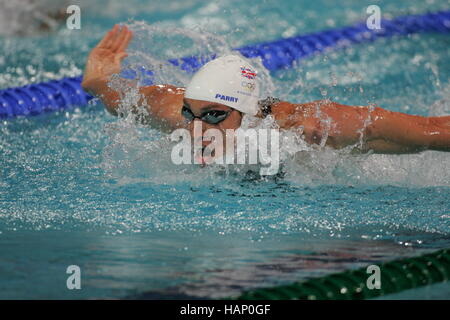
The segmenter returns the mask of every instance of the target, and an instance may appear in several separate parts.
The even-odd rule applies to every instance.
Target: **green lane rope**
[[[296,282],[292,284],[246,291],[236,298],[232,299],[241,300],[290,300],[294,299],[311,300],[339,300],[344,299],[348,300],[369,299],[399,292],[407,290],[450,280],[450,249],[445,249],[417,257],[395,260],[378,265],[380,269],[381,289],[369,289],[366,285],[366,281],[372,274],[366,272],[367,268],[362,268],[329,275],[323,277],[315,278],[302,282]]]

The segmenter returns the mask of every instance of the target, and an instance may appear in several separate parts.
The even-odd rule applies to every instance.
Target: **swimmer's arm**
[[[120,31],[117,24],[105,36],[91,52],[87,61],[82,83],[83,89],[102,100],[107,110],[114,115],[118,115],[120,105],[123,98],[123,94],[111,88],[109,84],[113,75],[120,73],[121,67],[121,61],[127,56],[126,51],[128,44],[132,38],[132,32],[124,25]],[[153,126],[161,130],[168,131],[181,127],[185,125],[181,115],[182,102],[184,89],[168,85],[159,85],[155,86],[146,86],[138,88],[138,93],[140,97],[137,103],[131,111],[137,114],[140,122]],[[131,88],[137,86],[131,80],[119,79],[125,92],[129,86]]]
[[[131,31],[125,26],[120,29],[118,25],[115,25],[92,50],[88,57],[83,75],[82,86],[84,90],[101,99],[108,111],[117,116],[117,109],[121,98],[119,93],[108,86],[113,75],[120,73],[122,60],[127,56],[126,50],[133,35]]]
[[[110,77],[92,78],[86,78],[85,76],[82,82],[82,87],[85,91],[98,98],[102,101],[105,106],[107,111],[113,115],[117,116],[117,111],[121,98],[119,92],[108,87],[108,83],[110,82]]]
[[[450,116],[432,117],[427,117],[407,114],[398,112],[394,112],[380,108],[375,108],[371,114],[371,121],[366,131],[368,148],[373,148],[375,152],[380,148],[390,148],[389,144],[396,147],[400,151],[394,153],[402,153],[419,152],[425,150],[450,151]]]
[[[141,97],[138,103],[139,106],[143,106],[145,109],[145,115],[141,123],[149,125],[164,132],[169,133],[178,128],[187,128],[187,124],[181,113],[185,88],[177,87],[170,85],[156,85],[152,86],[141,87],[139,91]],[[139,110],[136,111],[134,107],[132,112],[139,113]],[[142,110],[139,114],[143,114]]]
[[[169,85],[156,85],[152,86],[144,86],[139,88],[139,99],[136,105],[131,108],[132,112],[137,115],[137,120],[142,124],[148,125],[165,132],[170,132],[178,128],[185,128],[186,125],[181,113],[183,103],[184,89]],[[83,88],[101,99],[108,112],[116,116],[119,114],[120,104],[123,98],[121,93],[112,89],[108,86],[109,79],[95,79],[91,81],[83,84]]]
[[[411,153],[429,149],[431,150],[450,151],[450,117],[424,117],[389,111],[378,107],[371,108],[367,107],[356,107],[343,105],[327,100],[323,100],[304,104],[293,104],[286,102],[281,102],[272,108],[275,119],[282,129],[290,129],[294,128],[301,129],[306,141],[311,144],[326,145],[338,149],[354,145],[361,151],[366,152],[371,150],[376,153]]]

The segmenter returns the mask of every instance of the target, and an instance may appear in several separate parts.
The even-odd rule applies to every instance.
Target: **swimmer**
[[[66,9],[70,3],[66,0],[56,2],[49,0],[24,0],[16,1],[0,0],[0,35],[5,36],[27,36],[39,33],[45,33],[55,31],[61,24],[65,22],[68,16]]]
[[[379,107],[357,106],[349,106],[326,100],[301,103],[293,103],[270,97],[259,100],[259,87],[256,71],[249,62],[237,55],[229,55],[210,61],[195,73],[189,85],[185,88],[165,84],[139,87],[141,98],[133,111],[140,114],[142,122],[169,133],[178,128],[188,128],[192,133],[195,121],[201,121],[203,132],[211,128],[220,129],[224,134],[226,129],[236,129],[240,127],[243,115],[247,114],[261,118],[271,115],[281,130],[300,130],[306,142],[312,145],[324,145],[337,149],[353,145],[358,152],[388,153],[392,154],[411,153],[427,150],[450,151],[450,116],[432,117],[419,116],[389,111]],[[126,50],[133,34],[126,26],[120,28],[117,24],[105,36],[91,52],[88,58],[82,83],[84,89],[102,100],[108,111],[117,116],[121,98],[121,93],[108,87],[111,77],[121,72],[121,62],[127,55]],[[143,117],[138,108],[145,108],[147,111]]]

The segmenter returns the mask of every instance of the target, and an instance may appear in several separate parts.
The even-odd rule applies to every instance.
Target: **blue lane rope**
[[[364,22],[350,26],[323,31],[254,45],[246,46],[237,49],[244,56],[248,58],[261,57],[264,65],[269,71],[292,67],[295,62],[331,48],[345,47],[355,43],[371,42],[381,37],[389,37],[423,32],[450,33],[450,10],[426,14],[401,16],[391,20],[382,20],[380,30],[369,30]],[[21,87],[0,90],[0,119],[13,118],[19,116],[37,115],[46,112],[65,109],[75,106],[86,105],[93,97],[85,92],[81,86],[81,76],[28,85]],[[196,57],[187,57],[177,60],[170,60],[169,62],[188,72],[192,72],[198,69],[207,60]]]

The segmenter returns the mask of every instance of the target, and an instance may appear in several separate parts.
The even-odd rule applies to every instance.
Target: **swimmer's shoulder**
[[[160,100],[161,99],[172,99],[177,100],[181,99],[182,101],[185,90],[185,88],[167,84],[162,85],[158,85],[144,86],[140,88],[140,93],[147,98]]]
[[[318,104],[323,103],[321,100],[305,103],[293,103],[286,101],[278,100],[271,105],[269,114],[275,119],[280,128],[285,129],[290,129],[296,127],[302,126],[308,119],[313,117]]]
[[[158,121],[164,123],[168,130],[184,127],[185,123],[181,113],[185,88],[169,85],[153,85],[140,88],[140,93],[146,101],[145,105],[153,121],[151,122]]]

